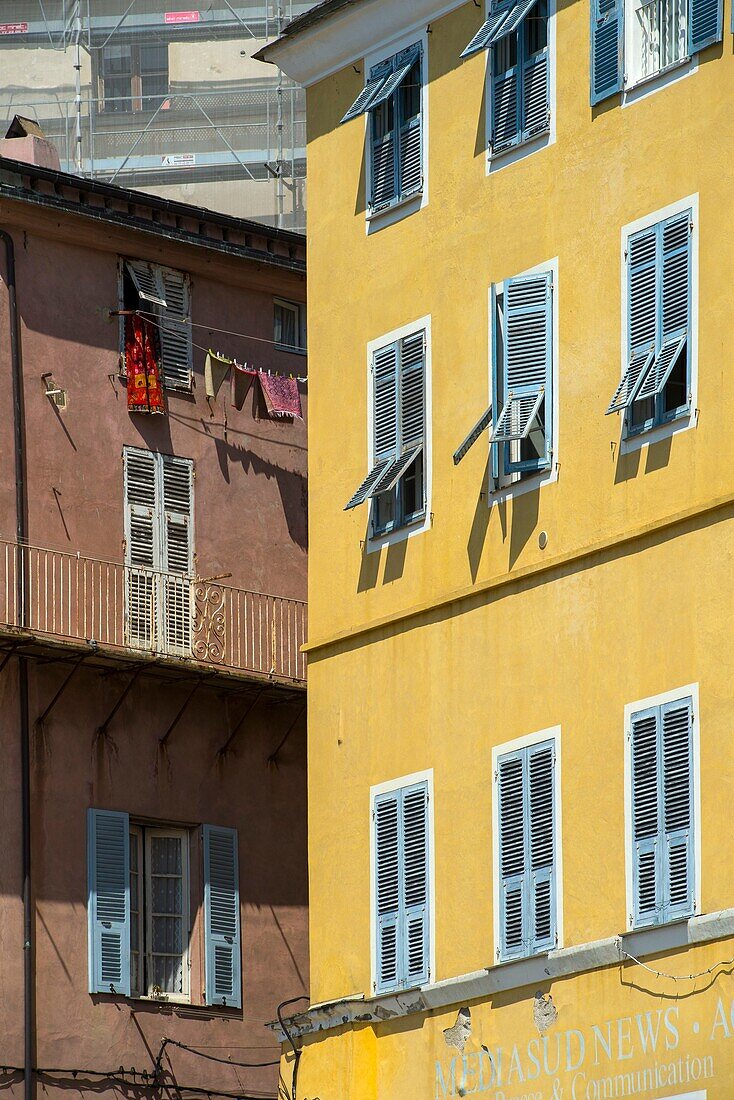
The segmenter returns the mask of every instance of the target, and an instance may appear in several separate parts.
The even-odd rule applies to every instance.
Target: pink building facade
[[[305,421],[291,414],[297,400],[305,417],[305,242],[300,236],[0,157],[0,620],[0,1036],[0,1081],[13,1095],[63,1092],[162,1095],[277,1096],[279,1046],[265,1024],[276,1016],[278,1003],[308,994],[305,735],[306,447]],[[154,334],[152,362],[163,397],[163,415],[128,410],[132,316]],[[234,363],[214,364],[208,397],[205,362],[209,350]]]

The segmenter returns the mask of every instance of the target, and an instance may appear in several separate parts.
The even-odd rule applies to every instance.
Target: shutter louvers
[[[477,422],[464,440],[453,454],[453,464],[457,466],[481,435],[492,423],[492,405],[490,405]]]
[[[591,104],[595,105],[606,98],[620,91],[623,83],[623,0],[591,0]]]
[[[128,260],[125,264],[140,299],[145,303],[149,303],[164,309],[167,305],[165,288],[161,276],[161,269],[156,265],[142,261]]]
[[[707,46],[722,40],[723,34],[723,5],[722,0],[689,0],[688,27],[689,51],[691,55]]]
[[[670,920],[691,914],[693,907],[693,852],[692,711],[691,700],[686,700],[665,705],[661,708],[662,736],[663,794],[665,840],[664,858],[665,868],[665,919]]]
[[[156,575],[153,571],[158,564],[160,551],[160,537],[157,499],[156,454],[149,452],[125,447],[124,456],[125,529],[126,555],[126,640],[129,645],[148,649],[153,647],[156,631]]]
[[[489,47],[499,34],[503,22],[511,9],[505,6],[498,10],[493,12],[470,41],[460,56],[466,58]]]
[[[376,959],[377,963],[376,982],[378,992],[395,988],[399,980],[399,922],[401,874],[400,863],[400,795],[396,793],[379,796],[375,801],[375,856],[376,878]]]
[[[369,110],[372,110],[387,100],[395,93],[410,71],[413,63],[412,59],[405,63],[399,66],[395,71],[390,74],[376,94],[371,99],[369,105]]]
[[[372,145],[372,190],[371,207],[376,210],[386,205],[395,197],[396,187],[395,144],[394,131],[391,130],[381,138],[373,138]]]
[[[646,383],[655,360],[657,321],[657,231],[654,226],[629,238],[627,253],[627,302],[628,342],[629,357],[628,364],[606,411],[607,415],[630,407],[638,397],[641,387]]]
[[[533,951],[547,950],[555,945],[554,896],[555,892],[554,873],[555,858],[554,845],[555,830],[554,811],[554,752],[552,744],[546,744],[530,750],[528,755],[529,793],[531,896],[530,928]]]
[[[342,124],[353,119],[358,117],[366,112],[372,105],[377,94],[384,85],[386,78],[386,74],[383,74],[371,79],[361,91],[351,106],[341,120]]]
[[[519,957],[524,953],[527,938],[526,927],[527,919],[525,899],[526,889],[526,870],[525,779],[522,753],[518,753],[503,758],[499,763],[499,781],[498,786],[499,810],[500,910],[500,952],[504,959]]]
[[[167,651],[190,656],[192,620],[192,584],[190,575],[193,568],[193,469],[191,461],[165,455],[163,459],[163,568],[165,572],[163,591],[164,606],[163,617],[165,623]]]
[[[492,432],[491,442],[505,442],[527,438],[544,409],[545,454],[540,461],[541,466],[549,460],[552,448],[552,276],[549,271],[536,275],[519,277],[507,281],[505,289],[505,326],[503,350],[503,389],[505,400]]]
[[[492,130],[491,143],[493,153],[516,144],[519,140],[521,130],[519,117],[518,70],[516,66],[492,78]]]
[[[237,830],[208,825],[203,827],[204,867],[206,1004],[241,1007],[240,916]]]
[[[162,269],[162,277],[165,290],[166,306],[162,313],[160,334],[162,367],[166,387],[190,390],[192,378],[192,333],[190,321],[190,298],[188,277],[179,272],[168,269]]]
[[[129,819],[126,813],[89,809],[88,814],[88,888],[89,958],[89,988],[91,993],[114,993],[130,996],[130,889],[129,866]]]
[[[496,30],[491,37],[492,44],[511,34],[517,32],[521,24],[535,4],[538,0],[521,0],[521,2],[514,5],[510,9],[506,19],[500,25],[499,23]]]
[[[523,87],[523,139],[528,139],[547,130],[550,122],[550,97],[548,52],[545,50],[526,62],[524,66]]]
[[[659,844],[660,822],[660,775],[658,741],[658,710],[654,709],[633,715],[631,732],[632,758],[633,865],[634,918],[637,927],[656,923],[660,913],[660,857]]]
[[[428,979],[429,954],[428,889],[428,819],[427,786],[423,785],[402,791],[403,883],[405,983],[409,986],[424,984]]]
[[[402,340],[400,352],[400,442],[402,451],[423,444],[425,427],[425,334],[423,330]]]
[[[392,344],[375,352],[373,363],[374,376],[373,385],[373,423],[375,459],[379,461],[386,458],[393,459],[397,457],[398,434],[398,398],[397,387],[398,365],[398,344]]]
[[[422,132],[421,115],[419,114],[402,127],[400,133],[399,159],[400,177],[400,196],[406,196],[418,192],[422,189]]]

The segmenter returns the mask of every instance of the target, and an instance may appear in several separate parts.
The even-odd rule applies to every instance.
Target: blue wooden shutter
[[[591,14],[591,104],[594,105],[621,90],[623,84],[624,0],[590,0]]]
[[[550,122],[550,91],[548,46],[545,49],[523,62],[522,101],[522,138],[526,140],[547,130]]]
[[[693,781],[692,702],[690,698],[665,704],[661,707],[664,828],[663,853],[663,889],[664,919],[671,920],[689,915],[693,912],[694,892]]]
[[[406,74],[401,80],[407,79],[418,84],[418,113],[409,118],[402,118],[402,96],[397,94],[395,104],[396,114],[399,118],[399,140],[398,159],[399,181],[398,192],[402,198],[421,191],[423,185],[422,156],[423,125],[422,120],[422,51],[420,47],[413,47],[398,55],[396,63],[399,67],[399,72]]]
[[[553,743],[547,742],[528,750],[528,770],[530,873],[529,938],[532,951],[536,952],[551,949],[556,943],[555,898],[556,891],[555,874],[555,813],[554,780],[555,752]]]
[[[508,14],[512,9],[512,4],[503,4],[497,6],[470,41],[460,56],[466,58],[487,48],[498,38],[502,25]]]
[[[627,366],[607,409],[607,414],[628,408],[635,400],[654,363],[657,344],[656,338],[659,304],[658,285],[658,234],[656,225],[630,236],[627,247]]]
[[[689,53],[693,54],[711,44],[721,41],[723,36],[723,0],[689,0],[688,25]]]
[[[503,367],[504,361],[503,336],[501,320],[501,301],[495,284],[492,284],[490,298],[491,358],[492,397],[491,412],[492,416],[490,438],[490,467],[489,474],[492,486],[497,486],[499,482],[500,466],[499,445],[492,445],[493,435],[505,403],[505,396],[503,383],[504,371]]]
[[[371,181],[370,206],[374,211],[389,204],[395,197],[398,186],[396,120],[394,100],[385,103],[380,109],[370,112],[369,122],[370,130],[370,149]],[[395,70],[395,57],[372,69],[369,80],[375,80],[381,77],[385,82]],[[382,132],[378,132],[378,124],[385,127]],[[391,125],[387,125],[391,117]]]
[[[692,227],[690,210],[666,220],[658,226],[657,259],[658,316],[655,362],[644,378],[636,399],[656,396],[661,393],[686,346],[689,333],[691,289],[691,241]]]
[[[358,117],[368,111],[376,97],[385,84],[387,73],[383,71],[381,74],[370,78],[365,87],[361,90],[353,103],[342,118],[340,123],[344,123]]]
[[[500,943],[498,947],[499,956],[504,960],[524,956],[528,937],[526,836],[527,832],[524,759],[522,750],[501,757],[498,764],[498,798],[500,885]]]
[[[241,990],[240,908],[237,833],[234,829],[205,825],[203,829],[204,869],[204,890],[206,1003],[210,1005],[224,1005],[240,1008],[242,1003]]]
[[[93,993],[114,993],[130,996],[130,886],[129,863],[129,818],[127,813],[88,809],[88,906],[89,948],[89,990]]]
[[[428,813],[428,795],[426,782],[405,789],[401,793],[402,815],[402,891],[403,928],[402,932],[403,984],[409,987],[425,984],[429,977]]]
[[[373,464],[365,479],[344,507],[349,510],[363,503],[374,495],[378,488],[382,491],[381,482],[398,457],[398,438],[399,434],[398,415],[398,396],[399,352],[397,341],[373,353],[371,366],[372,378],[372,440]]]
[[[662,789],[659,747],[659,733],[660,715],[659,708],[651,708],[632,715],[630,732],[631,742],[633,876],[633,908],[634,924],[638,927],[655,924],[659,921],[662,907],[662,864],[660,843]]]
[[[378,993],[396,988],[400,979],[400,957],[399,926],[401,887],[400,830],[400,791],[376,796],[374,807],[375,856],[376,970],[376,989]]]
[[[504,72],[496,72],[497,55],[494,50],[492,55],[491,104],[491,151],[495,153],[517,144],[521,136],[521,101],[519,85],[519,63]]]

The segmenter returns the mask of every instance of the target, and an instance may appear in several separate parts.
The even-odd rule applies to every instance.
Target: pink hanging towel
[[[271,416],[275,415],[295,417],[302,419],[302,411],[297,379],[278,375],[270,375],[263,371],[259,371],[258,375],[268,412]]]

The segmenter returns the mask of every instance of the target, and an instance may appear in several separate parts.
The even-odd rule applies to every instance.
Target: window
[[[124,450],[125,547],[126,583],[125,628],[126,644],[162,653],[191,656],[193,612],[193,464],[191,460],[126,446]]]
[[[554,738],[497,755],[495,773],[499,876],[497,881],[499,897],[496,903],[499,915],[497,956],[500,961],[508,961],[552,949],[557,943],[557,867],[556,839],[557,799],[556,752]]]
[[[350,509],[368,500],[372,501],[372,534],[380,535],[415,522],[425,514],[425,449],[426,331],[421,329],[375,350],[371,360],[372,417],[372,439],[371,444],[372,466],[368,475],[345,507]]]
[[[88,812],[88,901],[90,992],[184,1000],[189,1000],[189,958],[192,947],[189,911],[191,888],[188,829],[131,822],[127,813],[90,808]],[[237,841],[236,830],[207,825],[202,827],[203,859],[205,1003],[241,1007],[240,928]]]
[[[306,336],[306,304],[292,302],[280,299],[274,299],[274,342],[277,349],[285,351],[305,353],[307,345]]]
[[[691,915],[695,910],[694,887],[693,697],[684,697],[631,712],[627,734],[631,757],[630,766],[632,818],[632,890],[633,926],[640,927],[659,924]]]
[[[685,415],[690,409],[691,374],[690,361],[692,238],[693,221],[690,209],[629,235],[626,248],[627,298],[626,368],[606,412],[624,411],[626,435],[636,434]]]
[[[156,43],[107,45],[101,50],[100,73],[100,88],[101,110],[110,113],[157,110],[169,92],[168,55],[168,45]]]
[[[428,781],[424,781],[374,795],[372,812],[374,845],[374,916],[376,952],[375,991],[381,993],[424,985],[430,977],[429,860],[429,820]]]
[[[121,309],[138,310],[151,319],[159,332],[161,349],[161,364],[164,383],[167,389],[190,391],[192,386],[193,355],[189,277],[184,273],[168,268],[138,260],[125,260],[122,266],[121,279]],[[124,323],[120,325],[122,355],[124,355]]]
[[[493,424],[490,440],[494,448],[493,465],[496,477],[525,476],[550,468],[553,449],[553,274],[551,270],[508,279],[502,288],[493,288],[492,302],[493,342]]]
[[[341,121],[346,122],[363,114],[368,113],[369,155],[369,205],[372,213],[378,212],[404,199],[421,193],[423,187],[422,148],[422,46],[416,44],[373,67],[368,82]]]
[[[591,101],[593,105],[622,90],[662,73],[689,58],[710,44],[721,41],[723,34],[723,12],[721,0],[591,0]]]
[[[550,61],[548,39],[548,0],[493,0],[488,18],[463,52],[463,58],[485,49],[490,50],[489,75],[490,145],[492,154],[496,154],[548,132],[550,125]]]

